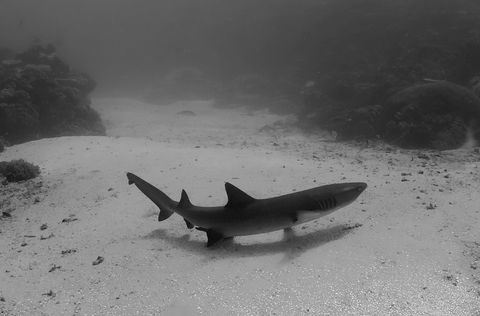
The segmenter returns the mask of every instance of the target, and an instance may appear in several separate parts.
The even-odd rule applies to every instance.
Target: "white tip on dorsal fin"
[[[227,192],[228,201],[226,205],[226,207],[231,208],[236,208],[236,209],[245,207],[250,204],[256,201],[256,199],[252,197],[238,188],[231,184],[227,182],[225,184],[226,194]]]
[[[180,208],[184,208],[192,206],[192,205],[185,190],[182,190],[181,197],[180,201],[179,202],[177,207]]]

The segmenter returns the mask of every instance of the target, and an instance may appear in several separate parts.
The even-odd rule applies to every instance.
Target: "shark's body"
[[[126,173],[130,184],[134,184],[150,199],[160,208],[159,221],[163,221],[175,213],[183,217],[189,229],[196,228],[207,233],[208,239],[208,247],[225,238],[230,237],[264,233],[287,228],[319,218],[328,214],[353,202],[368,186],[364,183],[346,183],[326,185],[307,190],[267,199],[256,199],[227,182],[225,186],[228,199],[226,206],[210,207],[201,207],[192,205],[184,189],[179,202],[174,201],[158,189],[132,173]]]

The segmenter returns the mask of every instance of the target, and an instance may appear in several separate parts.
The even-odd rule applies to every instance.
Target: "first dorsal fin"
[[[180,201],[179,202],[177,207],[180,208],[187,208],[191,206],[193,206],[192,205],[185,190],[182,190],[181,197]]]
[[[228,201],[226,205],[226,207],[231,208],[236,208],[236,209],[245,207],[250,204],[256,201],[256,199],[252,197],[238,188],[231,184],[227,182],[225,184],[226,194],[227,192]]]

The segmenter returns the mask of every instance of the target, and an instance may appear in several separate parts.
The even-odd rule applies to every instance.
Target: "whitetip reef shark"
[[[226,238],[264,233],[287,228],[316,219],[326,215],[355,201],[360,194],[366,189],[367,184],[362,182],[332,184],[267,199],[256,199],[226,181],[225,185],[228,201],[225,206],[207,207],[196,206],[191,203],[186,192],[182,190],[181,198],[179,202],[174,201],[157,188],[132,173],[127,173],[129,184],[135,184],[138,188],[142,192],[159,207],[160,211],[158,221],[167,220],[174,212],[183,217],[189,229],[195,228],[206,233],[208,238],[207,248]]]

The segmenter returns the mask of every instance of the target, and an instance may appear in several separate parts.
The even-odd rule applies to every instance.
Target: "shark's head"
[[[357,183],[344,183],[327,185],[313,189],[309,192],[310,199],[315,200],[316,207],[305,211],[298,211],[296,224],[306,222],[329,214],[354,202],[362,192],[366,189],[367,185],[366,183],[359,182]]]
[[[335,210],[346,206],[351,203],[355,201],[358,197],[366,188],[368,184],[361,182],[357,182],[353,183],[342,183],[327,185],[313,190],[314,198],[319,206],[319,211],[331,212]]]
[[[361,193],[367,188],[367,184],[362,182],[354,182],[356,183],[351,183],[333,184],[331,190],[332,197],[335,198],[337,207],[343,207],[351,203],[356,200]]]

